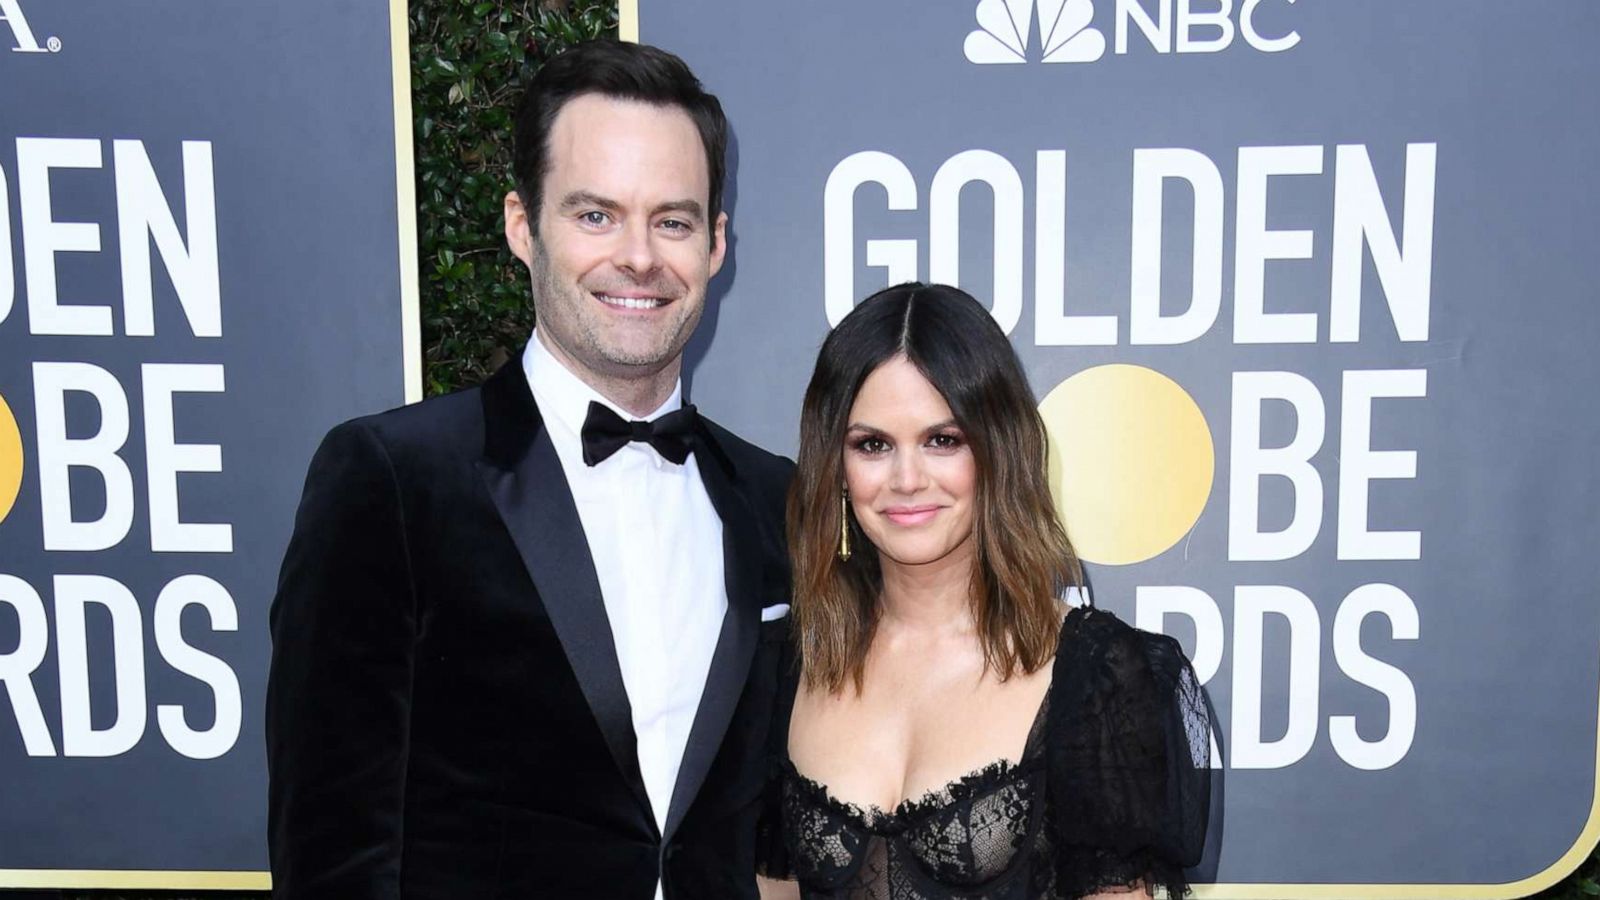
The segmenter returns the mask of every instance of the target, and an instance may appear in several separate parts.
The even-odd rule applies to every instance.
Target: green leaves
[[[524,80],[550,56],[577,42],[616,35],[617,11],[614,0],[522,0],[413,0],[410,9],[414,136],[417,189],[423,349],[426,390],[431,396],[478,382],[490,372],[492,362],[516,351],[534,326],[526,270],[505,248],[501,220],[504,194],[511,189],[511,112]]]

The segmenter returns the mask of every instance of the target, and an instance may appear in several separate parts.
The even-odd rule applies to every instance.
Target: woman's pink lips
[[[885,509],[883,514],[897,525],[910,526],[922,524],[934,518],[941,507],[934,505],[926,505],[910,507],[892,507]]]

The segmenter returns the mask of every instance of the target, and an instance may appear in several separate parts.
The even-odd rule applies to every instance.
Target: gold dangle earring
[[[848,511],[849,507],[847,487],[841,489],[841,514],[840,537],[838,552],[838,557],[841,562],[846,562],[851,558],[852,552],[850,544],[849,527],[849,516]]]

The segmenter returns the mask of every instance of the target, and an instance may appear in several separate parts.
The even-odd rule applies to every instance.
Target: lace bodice
[[[1049,694],[1034,722],[1021,761],[1000,760],[889,811],[840,802],[820,784],[800,774],[786,757],[779,762],[783,826],[790,838],[793,867],[806,900],[933,900],[951,897],[953,888],[971,900],[1029,900],[1051,896],[1053,873],[1042,825],[1044,776],[1043,737]]]
[[[798,667],[793,667],[773,733],[774,776],[763,821],[763,873],[797,880],[804,900],[1054,900],[1137,884],[1166,887],[1171,897],[1181,897],[1188,887],[1182,869],[1199,861],[1208,816],[1210,723],[1203,694],[1175,640],[1134,630],[1107,613],[1074,611],[1064,623],[1050,685],[1018,761],[1001,760],[890,811],[840,802],[825,787],[801,774],[787,757],[787,724],[798,685]]]

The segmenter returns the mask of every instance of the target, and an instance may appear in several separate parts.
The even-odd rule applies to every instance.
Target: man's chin
[[[641,333],[643,329],[628,329],[621,332],[613,331],[610,337],[623,339],[598,342],[598,348],[602,356],[615,365],[633,367],[660,367],[682,354],[693,329],[681,327],[681,323],[673,323],[674,327],[666,329],[651,329],[650,333]]]
[[[605,347],[602,353],[606,372],[614,377],[640,378],[653,376],[681,357],[683,347],[659,346],[649,348],[637,347]]]

